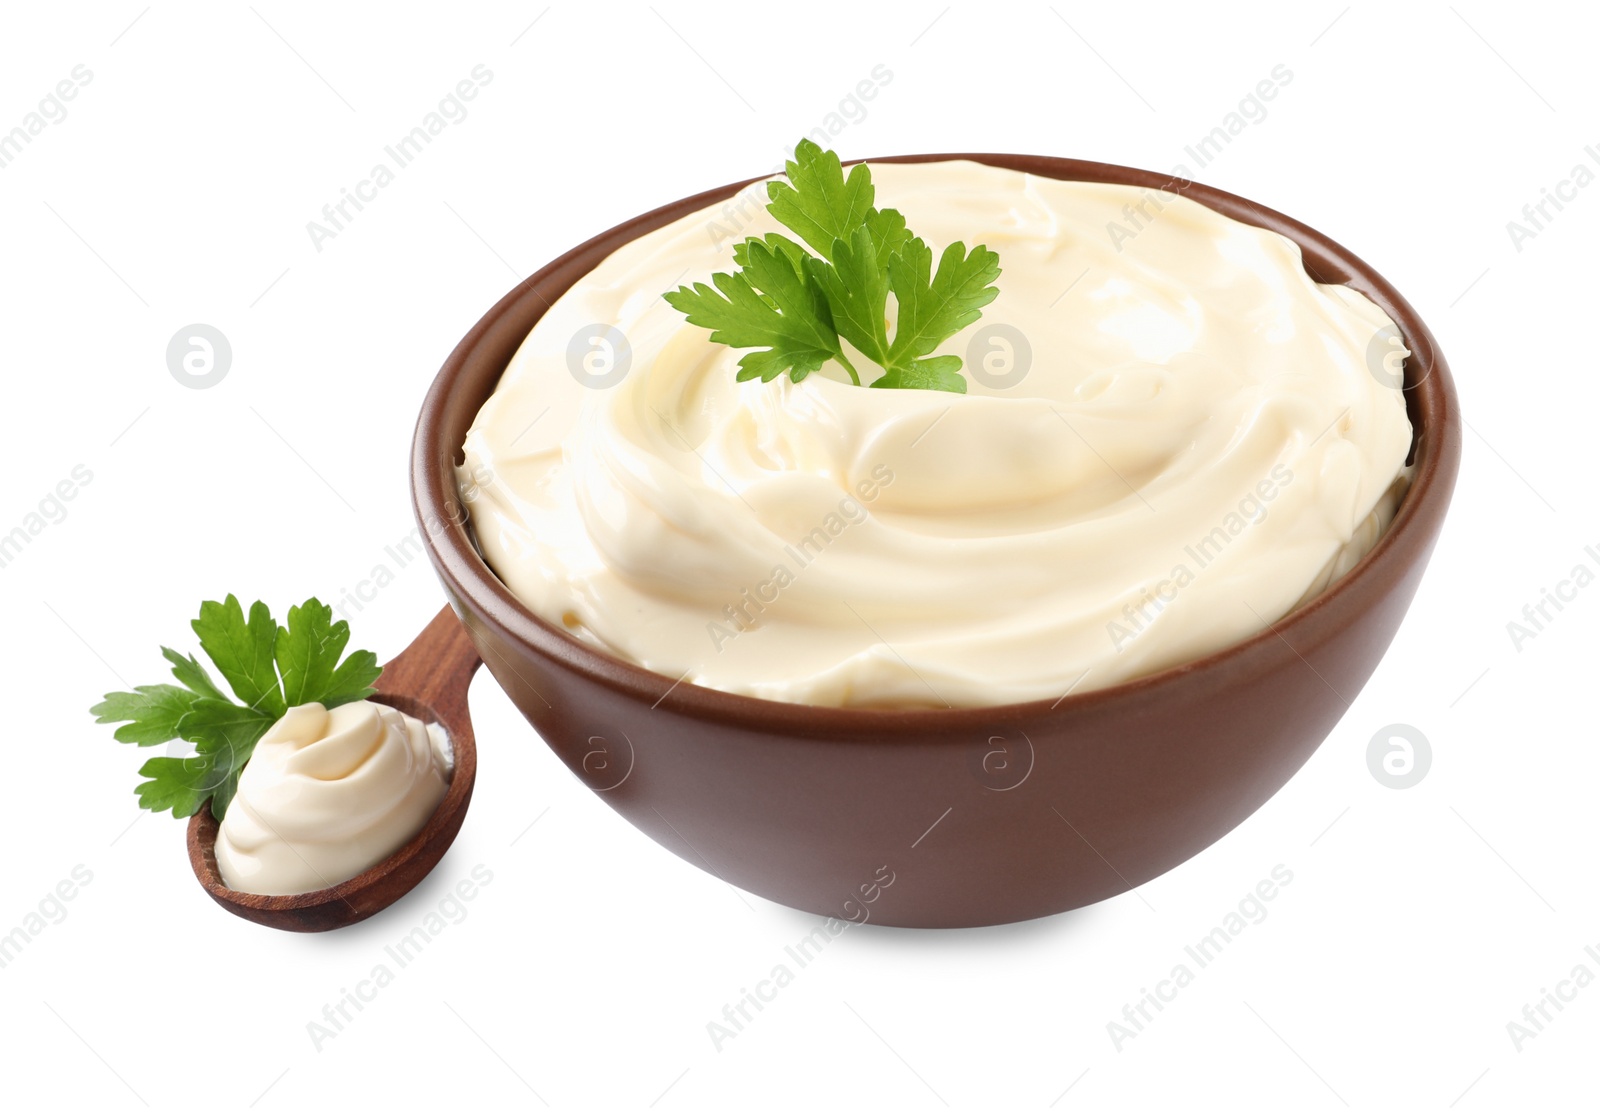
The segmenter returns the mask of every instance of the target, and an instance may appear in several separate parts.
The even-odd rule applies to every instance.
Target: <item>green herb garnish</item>
[[[289,610],[287,627],[278,626],[264,602],[253,603],[247,618],[237,598],[230,594],[224,602],[205,601],[192,625],[202,648],[238,700],[229,700],[195,657],[162,647],[178,684],[136,686],[135,691],[110,693],[90,710],[99,723],[122,723],[113,736],[119,741],[148,747],[180,739],[193,743],[196,753],[189,757],[155,757],[138,770],[147,779],[136,787],[140,806],[155,812],[171,811],[176,818],[191,816],[210,800],[213,815],[221,821],[236,791],[238,779],[258,740],[291,707],[316,701],[330,708],[369,697],[381,670],[373,653],[359,650],[340,660],[351,635],[346,621],[332,622],[332,609],[314,598]]]
[[[845,351],[845,341],[884,370],[869,386],[967,391],[960,356],[932,354],[939,345],[976,320],[999,292],[993,284],[1000,273],[998,254],[978,244],[969,253],[961,241],[947,246],[934,269],[932,248],[909,231],[899,211],[874,208],[874,187],[866,164],[855,164],[846,177],[837,155],[803,139],[786,167],[787,180],[768,183],[769,212],[819,254],[778,233],[748,238],[734,248],[739,271],[711,275],[715,288],[700,282],[663,295],[692,324],[713,330],[711,341],[755,350],[740,357],[737,379],[770,381],[786,371],[797,383],[832,358],[861,386],[862,379]],[[898,309],[891,339],[886,301],[892,292]]]

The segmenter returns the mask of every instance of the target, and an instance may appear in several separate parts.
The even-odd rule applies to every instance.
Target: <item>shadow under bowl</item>
[[[411,456],[414,508],[444,591],[496,681],[567,766],[630,823],[684,859],[735,885],[785,905],[842,919],[900,926],[959,927],[1010,923],[1073,909],[1123,893],[1175,867],[1228,833],[1283,787],[1333,728],[1380,661],[1409,606],[1439,534],[1456,480],[1462,437],[1454,385],[1432,334],[1397,290],[1351,252],[1291,218],[1226,192],[1152,172],[1096,162],[1011,154],[945,154],[872,161],[917,162],[963,158],[1052,178],[1124,184],[1176,192],[1244,223],[1275,230],[1301,245],[1307,272],[1319,282],[1345,284],[1369,297],[1395,321],[1409,350],[1403,391],[1413,428],[1414,481],[1387,533],[1356,567],[1316,599],[1241,643],[1161,673],[1058,700],[950,710],[863,710],[778,703],[679,683],[583,644],[520,604],[478,555],[457,500],[454,466],[466,433],[527,333],[549,304],[623,243],[738,192],[746,181],[690,197],[632,219],[568,252],[521,283],[482,318],[445,362],[422,407]]]

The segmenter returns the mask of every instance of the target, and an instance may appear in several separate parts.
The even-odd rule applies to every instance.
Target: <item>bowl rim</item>
[[[1091,160],[993,152],[901,154],[845,162],[910,163],[967,160],[1062,180],[1120,184],[1179,194],[1242,222],[1282,233],[1300,247],[1306,272],[1317,282],[1346,285],[1373,300],[1396,324],[1409,351],[1402,386],[1413,431],[1411,483],[1390,526],[1372,549],[1316,598],[1236,643],[1154,673],[1050,700],[939,708],[852,707],[795,703],[727,692],[661,674],[581,641],[522,605],[486,563],[467,534],[468,515],[458,499],[453,473],[462,449],[442,436],[450,397],[476,350],[506,315],[536,299],[548,306],[619,246],[673,220],[731,197],[772,175],[761,175],[704,191],[642,213],[579,244],[534,272],[501,298],[458,343],[431,384],[416,423],[411,458],[413,506],[424,544],[453,605],[516,644],[523,645],[602,686],[659,710],[727,725],[766,728],[780,722],[785,733],[824,738],[871,732],[885,738],[925,738],[931,732],[979,730],[999,724],[1037,724],[1117,708],[1184,682],[1197,694],[1279,664],[1291,654],[1300,659],[1351,625],[1427,553],[1453,492],[1461,449],[1461,424],[1454,382],[1434,336],[1407,300],[1377,271],[1341,244],[1290,216],[1221,189],[1169,174]],[[502,365],[470,408],[474,416],[506,370]],[[522,337],[544,315],[541,308],[521,332]],[[1347,706],[1353,699],[1334,691]]]

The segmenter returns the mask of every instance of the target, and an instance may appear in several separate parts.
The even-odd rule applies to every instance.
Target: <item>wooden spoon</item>
[[[426,722],[438,723],[447,733],[453,750],[453,771],[447,793],[424,828],[392,856],[354,877],[335,886],[296,895],[256,895],[229,889],[217,870],[215,847],[219,826],[207,806],[191,818],[186,839],[192,867],[203,888],[223,908],[252,922],[287,931],[316,932],[343,927],[360,921],[389,906],[415,887],[437,864],[458,834],[472,795],[476,771],[476,746],[467,701],[469,682],[482,661],[452,609],[447,605],[400,655],[383,668],[374,699]]]

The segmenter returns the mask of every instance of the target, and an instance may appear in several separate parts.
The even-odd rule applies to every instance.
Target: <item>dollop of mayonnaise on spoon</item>
[[[216,860],[223,882],[236,891],[264,895],[291,895],[326,888],[350,879],[398,851],[427,823],[446,793],[453,766],[449,741],[440,729],[385,705],[361,700],[329,710],[317,702],[293,707],[261,738],[240,777],[237,794],[226,811],[216,842]]]

